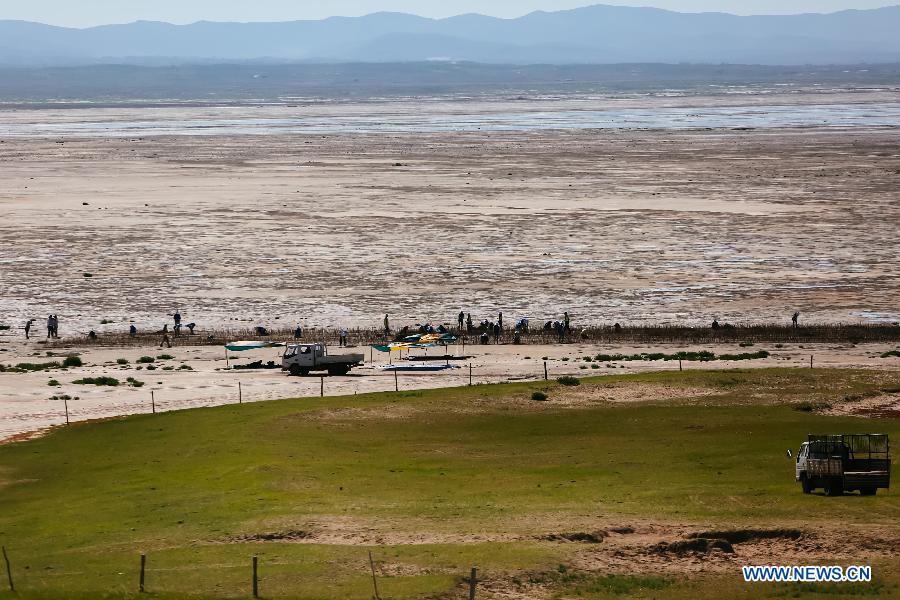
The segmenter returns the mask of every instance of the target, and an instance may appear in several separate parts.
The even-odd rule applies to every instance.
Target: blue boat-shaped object
[[[461,368],[457,365],[426,365],[404,364],[400,364],[398,365],[386,365],[379,368],[383,371],[418,372],[435,372]]]

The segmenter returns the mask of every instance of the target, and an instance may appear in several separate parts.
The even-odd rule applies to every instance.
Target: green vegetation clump
[[[174,356],[167,354],[160,354],[162,355],[157,355],[156,359],[161,360],[169,360],[174,359]]]
[[[101,325],[110,324],[114,322],[113,320],[103,318],[100,322]]]
[[[48,381],[48,386],[52,387],[56,387],[61,386],[61,384],[58,380],[52,379]]]
[[[170,371],[174,370],[174,366],[166,366],[161,369],[165,371]]]
[[[98,377],[88,377],[73,381],[74,384],[84,385],[107,386],[118,386],[120,382],[114,378],[106,376],[102,376]]]
[[[738,345],[743,348],[746,347],[750,347],[754,346],[754,342],[749,341],[743,342],[742,342]]]
[[[531,399],[537,401],[544,401],[548,399],[548,397],[546,393],[541,391],[534,391],[531,396]]]
[[[132,387],[138,388],[144,386],[145,384],[144,382],[137,380],[136,379],[132,377],[128,377],[126,380],[128,384]]]
[[[183,364],[179,366],[179,370],[193,370],[191,366],[186,364]]]
[[[577,378],[572,376],[562,376],[556,379],[559,384],[567,386],[577,386],[581,385],[581,381]]]
[[[20,373],[33,372],[37,372],[60,368],[61,364],[56,361],[43,363],[19,363],[14,366],[0,366],[0,372]]]
[[[892,350],[884,353],[880,355],[881,358],[898,357],[900,357],[900,350]]]
[[[150,356],[143,356],[136,360],[138,361],[135,362],[142,364],[147,364],[155,362],[154,358]]]
[[[79,367],[83,366],[83,362],[80,357],[72,355],[74,356],[67,356],[62,363],[63,367]]]
[[[117,364],[122,365],[127,365],[129,364],[129,360],[124,358],[118,358],[116,361]]]
[[[6,331],[11,329],[11,326],[7,325],[0,325],[0,331]]]
[[[157,368],[156,366],[152,364],[148,364],[146,367],[147,370],[156,370]]]
[[[810,413],[820,410],[825,410],[830,408],[830,404],[822,402],[815,403],[808,401],[805,401],[794,404],[792,407],[794,411]]]
[[[672,580],[663,577],[652,575],[637,575],[609,574],[600,576],[592,575],[568,576],[570,580],[574,579],[575,596],[580,596],[596,594],[610,594],[618,596],[643,597],[643,592],[664,590],[673,584]]]
[[[672,354],[658,353],[644,353],[629,355],[617,354],[613,355],[603,354],[597,354],[593,359],[599,362],[640,361],[670,361],[674,360],[708,362],[718,360],[748,360],[769,358],[770,354],[764,350],[752,353],[728,354],[717,355],[713,352],[704,350],[697,352],[680,352]]]

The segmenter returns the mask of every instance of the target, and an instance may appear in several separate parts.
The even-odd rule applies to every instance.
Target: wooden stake
[[[141,593],[145,592],[145,574],[146,556],[142,553],[140,556],[140,567],[139,590]]]
[[[323,374],[320,378],[320,397],[324,397],[324,376]]]
[[[225,349],[225,353],[226,367],[229,367],[229,362],[227,346]]]
[[[6,567],[10,592],[15,592],[14,584],[13,579],[11,572],[11,568],[9,559],[4,545],[2,548],[2,552]]]
[[[472,365],[473,364],[469,363],[469,386],[472,386],[473,382],[472,381]]]
[[[151,390],[151,403],[152,413],[156,415],[155,404],[155,397],[154,392],[155,391]]]
[[[679,358],[679,371],[682,371],[682,360],[683,359]]]
[[[544,379],[547,380],[548,380],[548,374],[547,361],[544,361],[543,365],[544,367]]]
[[[473,566],[471,570],[469,582],[469,600],[475,600],[476,596],[477,574],[477,567]]]
[[[64,398],[64,402],[65,414],[66,424],[69,425],[70,423],[68,409],[67,404],[67,400],[68,399]]]
[[[239,404],[242,404],[242,384],[239,380],[238,384],[239,390]]]
[[[374,563],[371,550],[369,552],[370,567],[371,569],[372,577],[374,592],[374,600],[380,600],[380,596],[378,591]]]
[[[258,587],[258,558],[255,554],[252,558],[252,592],[253,598],[259,598]]]
[[[395,391],[398,392],[399,390],[398,372],[395,369],[394,373],[395,379]]]
[[[811,355],[810,358],[810,367],[812,370],[813,366],[813,355]]]

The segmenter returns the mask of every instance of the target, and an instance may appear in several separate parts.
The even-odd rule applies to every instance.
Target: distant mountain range
[[[599,5],[557,12],[535,12],[517,19],[502,19],[473,14],[435,20],[401,13],[377,13],[361,17],[336,17],[323,20],[268,23],[230,23],[200,22],[182,26],[156,22],[144,22],[79,29],[65,28],[21,21],[0,21],[0,64],[31,66],[76,65],[107,63],[144,64],[173,64],[223,62],[390,62],[445,60],[516,64],[642,63],[837,64],[900,62],[900,6],[869,10],[849,10],[835,13],[780,16],[738,16],[720,13],[680,13],[657,9]]]

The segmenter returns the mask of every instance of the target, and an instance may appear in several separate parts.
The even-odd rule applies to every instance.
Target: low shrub
[[[48,386],[55,387],[61,386],[61,384],[58,380],[52,379],[48,381]]]
[[[117,379],[106,376],[102,376],[98,377],[88,377],[73,381],[74,384],[84,385],[107,386],[117,386],[121,383]]]
[[[138,388],[144,386],[145,384],[144,382],[137,380],[136,379],[132,377],[128,377],[126,381],[132,387]]]
[[[150,356],[143,356],[136,360],[138,361],[135,362],[142,364],[147,364],[155,362],[154,358]]]
[[[191,366],[186,364],[183,364],[178,367],[180,371],[181,370],[193,370]]]
[[[129,364],[129,360],[124,358],[120,358],[116,360],[116,363],[120,365],[127,365]]]
[[[898,357],[900,357],[900,350],[892,350],[884,353],[880,355],[881,358]]]
[[[167,354],[160,354],[162,355],[157,355],[156,359],[161,360],[169,360],[174,359],[174,356]]]
[[[547,394],[541,391],[536,391],[531,394],[531,399],[537,401],[546,401],[548,398]]]
[[[63,367],[79,367],[83,366],[83,362],[80,357],[76,356],[69,356],[64,359],[63,363]]]
[[[575,377],[571,376],[562,376],[557,378],[557,382],[562,385],[569,386],[578,386],[582,384],[579,379]]]

